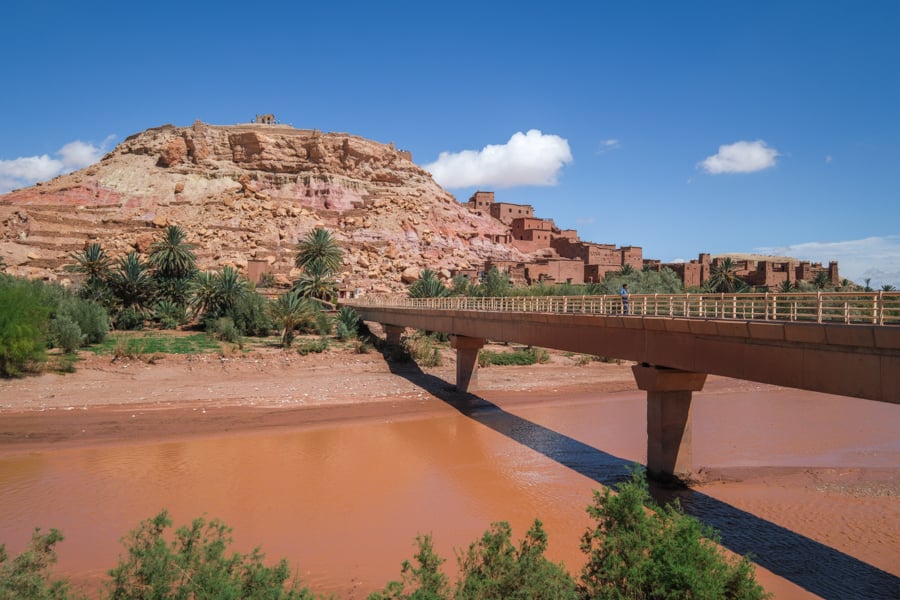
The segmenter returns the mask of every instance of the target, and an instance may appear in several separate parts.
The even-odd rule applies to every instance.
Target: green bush
[[[264,556],[258,547],[248,554],[228,553],[231,542],[231,529],[218,520],[206,521],[201,517],[175,531],[175,540],[167,544],[163,534],[173,524],[164,510],[155,517],[143,522],[124,539],[127,554],[109,574],[112,579],[109,600],[122,600],[140,598],[190,598],[266,600],[312,600],[313,595],[291,578],[291,571],[284,558],[270,568],[264,565]]]
[[[115,328],[119,330],[123,330],[127,331],[143,329],[144,321],[144,316],[143,312],[135,308],[129,307],[121,310],[115,317]]]
[[[403,339],[403,345],[410,359],[415,361],[417,364],[428,367],[434,367],[442,365],[442,357],[440,343],[435,334],[426,334],[420,331],[418,331],[413,334]]]
[[[45,359],[45,349],[51,311],[51,306],[42,295],[43,286],[33,285],[27,281],[10,277],[1,277],[0,282],[0,376],[5,377],[17,376]]]
[[[430,535],[418,535],[416,539],[418,551],[414,557],[415,564],[409,561],[403,561],[401,568],[401,581],[390,581],[382,591],[373,593],[368,596],[368,600],[443,600],[451,598],[447,577],[440,570],[441,564],[446,561],[434,552]]]
[[[10,562],[4,545],[0,545],[0,598],[7,600],[63,600],[70,597],[66,581],[50,581],[50,570],[57,560],[55,545],[64,539],[58,530],[52,529],[46,535],[35,529],[29,547]]]
[[[265,298],[254,291],[250,290],[238,298],[233,307],[227,310],[226,315],[231,318],[241,335],[265,337],[276,327],[266,309],[267,302]]]
[[[230,317],[220,317],[207,322],[206,327],[206,333],[216,339],[231,343],[235,343],[240,344],[241,340],[241,332]]]
[[[478,357],[479,366],[486,367],[491,365],[506,366],[519,366],[532,365],[536,363],[546,363],[549,359],[549,354],[545,349],[530,347],[525,349],[508,352],[497,352],[485,350],[480,351]]]
[[[61,314],[52,320],[50,326],[50,331],[54,345],[58,347],[68,354],[75,353],[82,345],[84,338],[82,331],[78,324],[67,315]]]
[[[337,324],[336,329],[336,335],[340,341],[346,341],[357,337],[360,318],[354,309],[347,307],[341,307],[338,311],[336,319]]]
[[[188,313],[186,307],[169,299],[163,299],[154,305],[153,314],[154,318],[162,329],[176,329],[188,321]]]
[[[600,599],[635,600],[647,598],[700,598],[742,600],[754,600],[769,597],[754,579],[754,566],[745,558],[730,560],[718,545],[719,538],[712,529],[682,512],[677,502],[660,508],[651,500],[645,476],[636,468],[631,480],[619,486],[617,495],[606,488],[602,494],[595,491],[593,503],[586,509],[597,525],[583,534],[581,548],[587,556],[587,562],[582,570],[580,589],[584,597]]]
[[[77,323],[84,338],[82,344],[95,344],[102,343],[109,331],[109,315],[103,306],[93,301],[70,295],[67,299],[58,309],[58,315],[66,315]]]
[[[545,557],[547,537],[539,520],[536,519],[517,549],[511,542],[511,528],[507,522],[494,523],[479,541],[472,543],[465,555],[458,556],[459,576],[454,596],[455,600],[505,600],[509,599],[536,600],[540,599],[563,600],[576,598],[576,583],[561,564],[553,563]]]
[[[314,340],[303,340],[297,347],[297,353],[302,356],[305,356],[311,353],[321,353],[328,350],[330,346],[330,341],[325,337],[323,336]]]

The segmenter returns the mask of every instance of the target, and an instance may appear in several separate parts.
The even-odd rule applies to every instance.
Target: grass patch
[[[111,335],[101,344],[90,347],[89,350],[102,356],[107,354],[125,357],[136,357],[144,355],[169,354],[192,354],[217,353],[221,351],[221,344],[204,333],[200,333],[188,335],[173,335],[162,332],[140,332],[136,333],[120,333]]]

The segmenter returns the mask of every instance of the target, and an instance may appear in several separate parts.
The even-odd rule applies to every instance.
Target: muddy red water
[[[449,403],[430,394],[384,402],[373,408],[304,419],[302,411],[278,416],[253,408],[209,408],[209,416],[228,424],[230,411],[242,412],[241,421],[277,419],[279,427],[245,428],[221,434],[222,426],[166,439],[110,439],[61,447],[0,443],[0,538],[14,554],[24,546],[34,526],[60,528],[67,538],[60,546],[59,571],[80,585],[96,586],[121,553],[120,537],[139,522],[166,507],[177,525],[201,515],[220,518],[233,527],[236,547],[245,551],[259,544],[270,558],[286,557],[313,591],[360,599],[399,575],[400,563],[413,555],[416,534],[431,532],[438,552],[454,564],[454,551],[463,549],[494,521],[509,520],[518,539],[536,516],[542,520],[550,538],[549,556],[576,572],[583,560],[577,541],[589,523],[585,510],[594,489],[621,479],[625,465],[646,459],[645,402],[641,392],[530,392],[487,390],[474,405]],[[897,597],[900,568],[900,406],[719,380],[694,397],[694,458],[711,481],[696,486],[684,503],[702,519],[706,510],[718,528],[729,530],[724,544],[739,551],[766,549],[760,581],[779,598]],[[171,412],[131,409],[136,420],[180,419]],[[12,423],[35,415],[4,415],[4,429],[16,430]],[[774,547],[755,545],[755,531],[775,540]],[[796,560],[796,554],[806,554],[815,564],[781,567]],[[105,414],[110,423],[124,419],[120,411]]]

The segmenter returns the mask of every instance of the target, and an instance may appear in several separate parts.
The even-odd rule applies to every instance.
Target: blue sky
[[[0,75],[0,192],[89,164],[130,134],[167,123],[185,126],[197,119],[214,124],[245,122],[264,111],[295,127],[347,132],[404,148],[461,202],[477,189],[494,190],[499,201],[533,204],[536,213],[595,242],[643,246],[645,257],[667,261],[696,258],[698,253],[753,252],[790,255],[819,262],[839,260],[843,277],[900,287],[900,4],[894,0],[851,1],[645,2],[289,2],[70,2],[13,0],[4,4],[0,50],[5,60]]]

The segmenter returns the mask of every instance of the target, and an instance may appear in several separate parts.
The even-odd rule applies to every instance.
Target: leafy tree
[[[40,292],[41,288],[26,281],[12,277],[0,276],[0,376],[5,377],[17,376],[45,358],[44,350],[52,306]]]
[[[109,600],[183,598],[199,598],[263,600],[312,600],[313,595],[295,581],[291,581],[291,572],[284,558],[271,567],[264,566],[264,556],[258,547],[248,554],[230,553],[228,548],[232,541],[230,528],[218,520],[206,521],[201,517],[175,531],[175,540],[167,544],[163,534],[173,524],[164,510],[155,517],[143,522],[124,539],[127,555],[109,573],[112,579]]]
[[[455,296],[465,296],[470,295],[473,285],[469,278],[462,274],[458,274],[451,279],[450,290],[450,295]]]
[[[731,560],[717,544],[719,539],[713,530],[683,513],[677,503],[660,508],[652,502],[644,476],[635,469],[631,481],[621,484],[615,496],[609,489],[594,493],[594,502],[586,509],[597,524],[583,534],[581,548],[588,560],[582,570],[580,588],[583,596],[596,599],[641,600],[648,598],[717,598],[733,600],[754,600],[768,597],[755,580],[753,566],[747,558]]]
[[[409,297],[414,298],[421,298],[444,297],[449,296],[450,292],[438,277],[436,272],[430,269],[424,269],[417,280],[411,284],[408,291]]]
[[[338,243],[329,230],[322,228],[314,228],[298,245],[295,260],[295,266],[306,271],[312,270],[324,276],[337,272],[341,268],[342,251]]]
[[[575,582],[561,564],[553,563],[545,557],[547,537],[539,520],[536,519],[517,549],[511,542],[511,528],[507,522],[494,523],[481,539],[471,544],[467,552],[458,558],[460,573],[454,596],[455,600],[505,600],[509,599],[534,600],[561,600],[577,598]]]
[[[43,534],[37,529],[33,532],[31,541],[27,549],[10,561],[4,545],[0,545],[0,598],[7,600],[63,600],[71,598],[66,581],[51,581],[50,569],[57,561],[55,545],[63,540],[63,536],[57,529],[51,529],[49,533]]]
[[[476,295],[483,297],[501,297],[510,295],[512,288],[507,271],[498,269],[495,265],[486,272],[483,282],[478,286]]]
[[[310,321],[313,317],[315,309],[309,300],[300,296],[296,291],[290,291],[281,295],[275,300],[269,303],[268,308],[270,316],[281,329],[281,345],[286,348],[290,347],[294,337],[294,331],[301,323]]]
[[[747,289],[747,284],[737,276],[737,265],[731,257],[726,257],[712,267],[710,276],[705,285],[707,291],[715,293],[734,293],[741,292]]]

